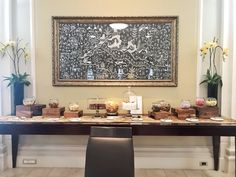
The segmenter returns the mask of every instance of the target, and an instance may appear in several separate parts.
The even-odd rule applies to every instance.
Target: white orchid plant
[[[27,77],[30,75],[25,72],[22,74],[20,70],[20,65],[22,61],[20,60],[24,60],[25,64],[29,59],[29,54],[27,50],[27,44],[23,44],[22,40],[18,39],[15,41],[9,41],[5,43],[0,42],[0,55],[3,59],[4,56],[6,56],[10,59],[12,64],[13,64],[13,73],[11,73],[11,76],[5,77],[4,81],[9,81],[8,86],[10,86],[16,83],[22,83],[27,86],[31,85],[30,84],[30,83],[27,79]]]

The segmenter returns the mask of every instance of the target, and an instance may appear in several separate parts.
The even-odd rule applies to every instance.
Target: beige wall
[[[149,87],[145,88],[139,87],[133,89],[138,95],[143,95],[144,109],[145,114],[151,107],[151,103],[160,99],[165,99],[175,106],[179,104],[182,99],[194,100],[196,93],[196,73],[197,43],[198,11],[197,0],[180,0],[176,1],[172,0],[121,0],[117,1],[111,0],[48,0],[35,0],[35,25],[36,57],[36,95],[39,102],[44,103],[48,103],[49,98],[59,98],[61,105],[66,105],[71,101],[78,101],[83,109],[86,110],[86,98],[98,96],[109,98],[112,97],[118,99],[122,98],[125,87],[69,87],[52,87],[52,39],[51,16],[166,16],[179,15],[179,38],[178,73],[178,87]]]

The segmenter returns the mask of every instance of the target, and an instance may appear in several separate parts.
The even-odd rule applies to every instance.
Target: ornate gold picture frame
[[[177,82],[178,34],[178,16],[152,17],[57,17],[52,17],[53,39],[53,43],[52,47],[53,53],[53,85],[56,86],[169,86],[177,86]]]

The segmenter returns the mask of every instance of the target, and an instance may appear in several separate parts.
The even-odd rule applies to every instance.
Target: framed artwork
[[[177,86],[178,30],[178,16],[152,17],[62,17],[56,16],[52,18],[52,26],[53,30],[52,39],[53,43],[52,47],[53,51],[53,85],[56,86]]]

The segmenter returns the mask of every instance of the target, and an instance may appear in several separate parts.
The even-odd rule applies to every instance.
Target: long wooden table
[[[154,120],[150,118],[144,116],[139,120],[133,120],[130,118],[120,117],[112,119],[100,118],[93,118],[84,116],[80,119],[49,118],[46,119],[41,117],[37,117],[29,119],[25,119],[14,117],[0,117],[0,134],[8,134],[12,136],[12,156],[13,168],[17,167],[16,166],[17,154],[18,149],[19,135],[90,135],[90,126],[119,126],[132,127],[133,135],[152,136],[212,136],[213,147],[214,165],[214,169],[218,171],[219,165],[220,136],[234,136],[236,139],[236,121],[231,119],[226,119],[223,121],[213,121],[209,119],[201,119],[197,122],[190,122],[183,120],[179,120],[174,117],[171,117],[172,122],[163,122],[158,120]]]

